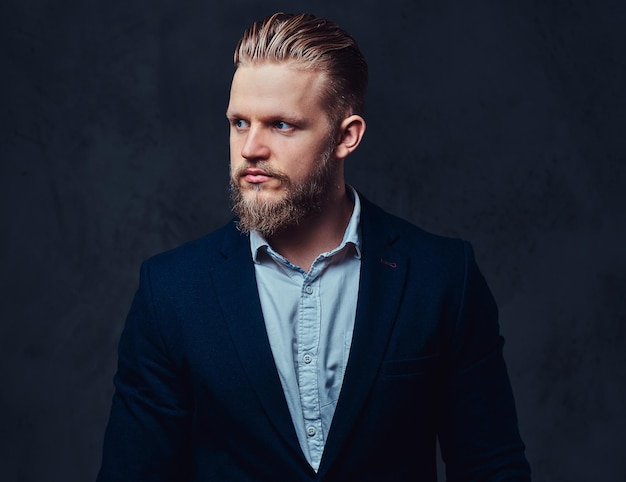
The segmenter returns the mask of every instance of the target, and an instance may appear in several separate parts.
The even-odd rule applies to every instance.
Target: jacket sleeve
[[[142,265],[139,288],[134,298],[119,344],[118,369],[114,379],[115,389],[110,416],[104,439],[103,458],[97,482],[130,481],[171,481],[182,482],[190,478],[190,422],[192,401],[182,359],[178,354],[182,352],[174,320],[166,319],[153,298],[150,265],[148,261]]]
[[[497,308],[489,289],[475,262],[471,247],[465,242],[465,274],[458,313],[455,326],[451,328],[445,361],[445,372],[440,418],[439,439],[448,481],[530,481],[530,469],[524,455],[524,446],[519,433],[513,395],[502,352],[504,341],[499,332]]]

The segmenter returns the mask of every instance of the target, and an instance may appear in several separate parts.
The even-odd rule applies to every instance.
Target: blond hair
[[[323,101],[332,122],[338,123],[344,118],[353,114],[363,115],[368,78],[368,69],[367,64],[355,40],[337,25],[331,21],[308,14],[295,14],[276,13],[260,21],[256,22],[246,30],[237,45],[234,54],[234,63],[236,67],[250,64],[292,62],[299,67],[324,73],[327,78]]]

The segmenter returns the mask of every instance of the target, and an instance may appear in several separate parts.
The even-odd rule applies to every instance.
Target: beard
[[[263,170],[269,175],[279,181],[284,191],[284,195],[279,200],[270,200],[262,199],[259,195],[263,189],[262,185],[253,185],[248,196],[245,196],[239,183],[242,176],[242,172],[251,166],[245,165],[231,173],[230,186],[230,192],[233,212],[238,216],[237,226],[240,231],[247,234],[254,230],[258,232],[267,239],[276,234],[290,227],[295,227],[312,214],[320,212],[327,203],[334,185],[336,164],[332,154],[334,150],[329,147],[322,155],[316,168],[307,178],[295,184],[284,172],[273,168],[263,161],[258,162],[253,165]]]

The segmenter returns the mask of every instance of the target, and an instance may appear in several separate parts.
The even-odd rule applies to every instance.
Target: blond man
[[[235,51],[235,70],[227,113],[230,130],[231,194],[236,219],[216,232],[144,262],[140,282],[120,343],[116,387],[98,481],[436,481],[436,444],[438,438],[449,481],[527,481],[531,477],[518,431],[513,397],[503,358],[495,304],[467,242],[435,236],[378,209],[344,181],[344,161],[359,145],[366,129],[363,110],[368,68],[356,42],[334,23],[311,15],[276,14],[247,28]]]

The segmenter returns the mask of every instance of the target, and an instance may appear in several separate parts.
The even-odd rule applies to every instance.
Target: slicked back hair
[[[256,22],[246,30],[236,46],[234,57],[234,63],[236,67],[266,63],[293,63],[294,67],[323,73],[327,77],[323,101],[331,122],[336,127],[346,117],[353,114],[363,115],[368,78],[368,69],[366,61],[354,39],[337,25],[329,20],[309,14],[294,14],[276,13],[260,21]]]

